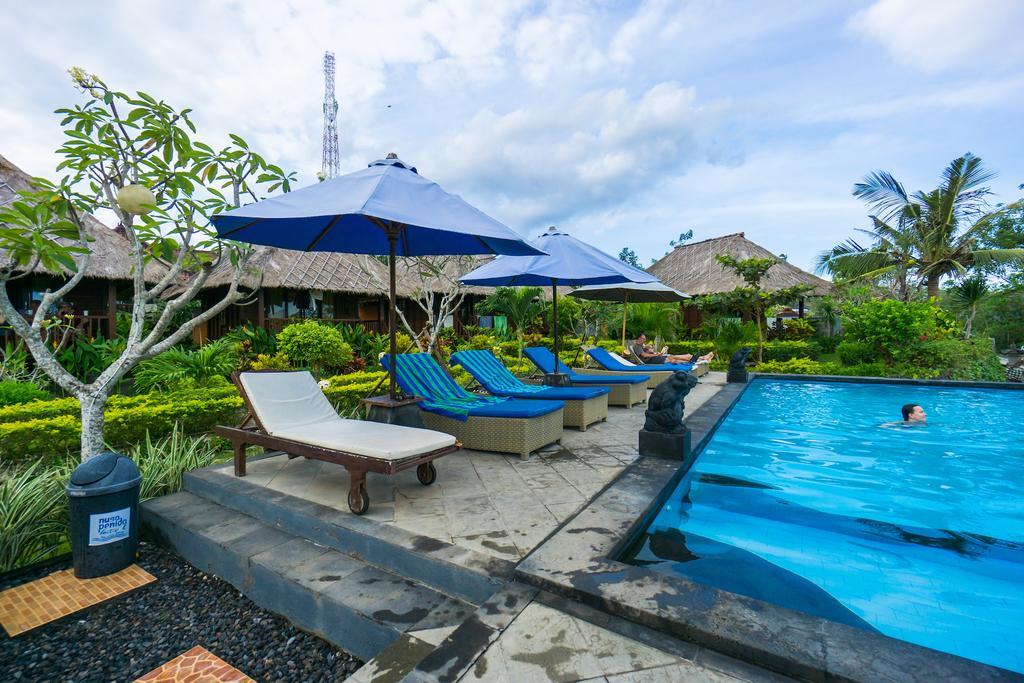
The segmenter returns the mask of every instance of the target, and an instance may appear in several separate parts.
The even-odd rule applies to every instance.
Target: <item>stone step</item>
[[[226,580],[261,607],[281,614],[301,628],[316,634],[348,652],[368,661],[407,632],[413,637],[460,624],[477,608],[469,603],[334,548],[322,546],[256,518],[186,491],[148,501],[142,505],[142,520],[146,529],[196,567]]]
[[[480,604],[509,579],[515,570],[514,563],[469,549],[351,514],[348,510],[340,510],[253,484],[231,475],[228,466],[198,470],[185,474],[182,485],[185,491],[256,518],[275,528],[356,557],[471,603]],[[339,492],[339,498],[343,498],[346,492]]]

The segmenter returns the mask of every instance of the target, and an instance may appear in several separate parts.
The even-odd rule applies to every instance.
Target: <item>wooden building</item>
[[[730,292],[738,287],[745,286],[745,282],[733,271],[722,266],[715,257],[720,254],[727,254],[738,260],[753,258],[773,258],[779,261],[767,273],[761,285],[767,291],[776,291],[799,285],[809,285],[812,289],[805,295],[809,297],[827,295],[832,289],[832,283],[805,271],[784,260],[763,247],[745,238],[745,234],[741,232],[700,241],[678,245],[670,252],[646,269],[667,285],[692,296],[698,296]],[[702,311],[695,306],[683,305],[684,317],[688,327],[697,328],[703,321]],[[804,317],[806,299],[802,297],[794,303],[797,307],[799,317]]]
[[[302,252],[269,247],[257,247],[250,258],[241,285],[253,293],[209,321],[204,329],[197,330],[197,340],[216,339],[242,324],[251,324],[276,332],[295,320],[316,319],[331,323],[358,324],[373,332],[381,333],[387,330],[388,297],[387,293],[388,267],[376,258],[362,255],[321,252]],[[426,324],[426,315],[415,302],[408,300],[419,287],[418,279],[400,268],[398,283],[399,303],[414,328],[420,329]],[[233,276],[233,267],[225,262],[210,275],[199,300],[205,308],[224,297]],[[472,321],[472,305],[482,292],[472,289],[451,322],[458,329]]]

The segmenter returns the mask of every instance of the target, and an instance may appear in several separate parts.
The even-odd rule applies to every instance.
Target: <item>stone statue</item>
[[[646,419],[644,427],[644,431],[665,434],[679,434],[687,431],[682,422],[684,407],[684,398],[698,382],[697,378],[689,372],[677,371],[670,377],[658,385],[651,394],[645,415]]]
[[[731,356],[727,373],[727,382],[734,383],[747,383],[749,376],[746,366],[748,359],[752,352],[751,347],[742,347]]]

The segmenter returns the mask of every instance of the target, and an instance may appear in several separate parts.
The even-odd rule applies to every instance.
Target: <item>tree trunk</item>
[[[757,356],[757,362],[760,366],[763,360],[763,346],[764,342],[763,338],[762,321],[762,314],[760,310],[755,310],[755,321],[757,328],[758,335]]]
[[[928,297],[933,298],[937,300],[939,296],[939,289],[940,279],[938,275],[929,275],[926,282],[927,284],[927,289]]]
[[[964,335],[966,339],[971,339],[972,333],[973,321],[976,315],[977,305],[972,305],[970,312],[967,318],[964,331]]]
[[[104,410],[108,397],[106,392],[98,393],[84,393],[79,396],[81,412],[81,458],[83,462],[105,451],[104,432]]]

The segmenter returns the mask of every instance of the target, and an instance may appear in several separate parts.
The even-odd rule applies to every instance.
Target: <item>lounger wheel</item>
[[[428,462],[419,465],[416,472],[420,483],[424,485],[431,485],[436,480],[437,476],[436,468],[432,462]]]
[[[365,485],[360,485],[356,491],[350,491],[348,498],[348,504],[352,512],[357,515],[362,515],[366,513],[369,507],[369,498],[366,490]]]

